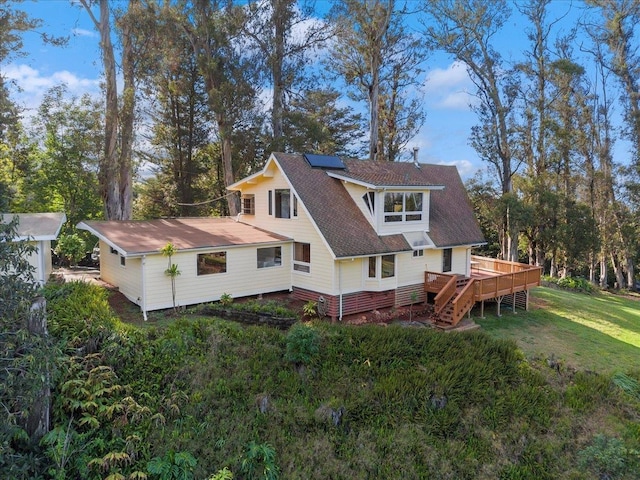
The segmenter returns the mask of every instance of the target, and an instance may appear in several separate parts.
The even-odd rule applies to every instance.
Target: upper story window
[[[413,257],[415,258],[419,257],[423,257],[424,255],[424,250],[414,250],[413,253]]]
[[[423,193],[419,192],[393,192],[391,193],[385,193],[384,200],[384,220],[386,223],[391,222],[401,222],[422,221]]]
[[[242,213],[248,215],[255,215],[255,196],[253,195],[243,195],[242,198]]]
[[[443,259],[442,272],[450,272],[452,269],[452,250],[451,248],[447,248],[443,250]]]
[[[277,218],[290,218],[290,203],[291,194],[289,189],[276,189],[274,198],[275,216]]]

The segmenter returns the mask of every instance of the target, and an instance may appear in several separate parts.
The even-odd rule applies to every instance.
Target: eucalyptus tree
[[[143,210],[155,216],[185,216],[211,213],[194,206],[194,203],[207,199],[210,190],[201,179],[211,167],[211,162],[202,152],[212,140],[212,123],[203,80],[199,70],[197,59],[189,39],[181,25],[174,21],[175,16],[165,4],[148,12],[153,17],[148,20],[155,26],[149,32],[153,46],[149,51],[141,77],[139,90],[144,97],[145,116],[149,124],[148,148],[140,154],[148,164],[153,166],[155,177],[159,182],[144,178],[145,186],[139,191],[158,200]],[[140,208],[145,202],[136,201],[134,208],[136,215],[141,214]]]
[[[259,57],[263,62],[267,84],[272,90],[270,109],[270,122],[272,138],[271,149],[276,150],[286,149],[288,139],[284,134],[286,117],[290,102],[299,97],[306,88],[308,72],[307,68],[314,60],[317,53],[333,34],[331,25],[317,18],[314,2],[307,0],[258,0],[248,2],[247,9],[248,17],[244,30],[250,42],[260,53]]]
[[[481,123],[472,129],[471,143],[481,158],[495,168],[502,196],[510,196],[513,192],[512,180],[522,160],[513,157],[514,130],[513,106],[517,97],[517,77],[505,65],[493,44],[495,36],[512,14],[507,0],[425,0],[423,4],[427,17],[423,19],[425,38],[428,45],[435,49],[443,50],[465,65],[471,79],[475,84],[478,103],[473,106]],[[505,207],[501,230],[501,257],[508,260],[518,260],[518,234],[520,227],[518,220],[510,211],[516,199],[512,197],[512,201],[502,202]]]
[[[258,83],[260,70],[256,54],[244,45],[242,36],[246,22],[246,12],[244,8],[229,0],[196,0],[192,2],[180,1],[170,5],[175,15],[175,20],[182,26],[192,46],[204,84],[209,108],[213,116],[220,148],[221,165],[225,186],[235,183],[236,171],[243,168],[242,162],[237,162],[234,166],[234,140],[238,131],[243,130],[254,116],[257,104]],[[239,200],[236,195],[228,195],[227,201],[229,215],[236,215],[240,209]]]
[[[103,200],[105,217],[110,220],[123,220],[130,219],[132,215],[133,154],[135,120],[136,80],[136,59],[144,57],[140,50],[145,41],[145,34],[137,30],[140,26],[138,11],[144,4],[135,0],[129,0],[125,10],[113,9],[113,3],[108,0],[78,0],[91,19],[100,37],[100,45],[104,74],[105,111],[104,126],[104,143],[99,175],[101,196]],[[112,15],[115,20],[120,39],[121,54],[119,60],[122,76],[122,89],[120,93],[117,71],[116,47],[112,38]]]
[[[427,53],[422,42],[410,32],[405,22],[405,10],[397,8],[395,0],[341,0],[334,3],[328,19],[335,24],[336,34],[327,63],[327,68],[345,83],[350,90],[350,97],[356,101],[367,101],[369,108],[369,143],[368,152],[370,160],[397,160],[398,152],[417,131],[424,120],[419,99],[409,99],[407,92],[421,83],[422,65]]]
[[[626,171],[628,178],[626,185],[627,194],[626,201],[617,201],[614,205],[616,229],[616,235],[619,239],[618,249],[621,253],[620,258],[615,253],[611,252],[611,262],[619,285],[633,287],[635,283],[635,263],[638,252],[637,232],[635,226],[639,219],[633,217],[633,211],[627,207],[631,204],[636,211],[640,202],[640,53],[634,37],[640,18],[640,4],[633,0],[588,0],[588,4],[592,6],[600,18],[587,25],[587,30],[596,45],[594,53],[599,64],[613,75],[621,87],[619,98],[624,110],[624,124],[621,130],[621,136],[630,142],[631,161]],[[607,46],[608,54],[599,49],[602,45]],[[622,273],[622,269],[626,270],[626,279]]]

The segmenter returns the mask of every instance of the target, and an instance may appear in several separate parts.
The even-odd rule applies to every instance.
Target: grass
[[[475,319],[487,333],[496,338],[514,340],[528,358],[554,358],[567,366],[575,369],[596,371],[602,373],[625,372],[639,369],[638,360],[640,353],[640,299],[605,293],[599,293],[590,295],[552,288],[540,287],[531,292],[530,312],[519,311],[515,314],[508,308],[502,308],[503,316],[497,317],[490,306],[485,306],[485,319]]]

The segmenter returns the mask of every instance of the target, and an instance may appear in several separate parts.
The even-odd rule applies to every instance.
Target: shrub
[[[65,235],[60,237],[56,246],[55,250],[57,254],[67,259],[72,265],[76,265],[85,255],[86,246],[84,240],[77,234],[72,234],[70,235]]]
[[[247,480],[277,480],[279,477],[279,469],[276,464],[275,459],[275,449],[268,444],[258,444],[252,441],[248,446],[248,450],[241,464],[241,472],[246,475]]]
[[[319,352],[320,341],[320,337],[317,331],[313,328],[307,325],[301,323],[297,323],[288,331],[286,339],[286,348],[285,359],[296,364],[309,364]]]
[[[634,453],[625,447],[622,441],[616,438],[606,436],[602,434],[597,434],[591,445],[579,452],[578,457],[580,466],[593,472],[601,479],[612,479],[619,478],[630,470],[631,455]]]

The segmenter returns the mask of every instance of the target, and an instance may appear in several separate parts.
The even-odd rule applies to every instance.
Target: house
[[[229,186],[229,190],[240,192],[242,211],[238,218],[187,218],[141,221],[84,221],[77,226],[92,233],[100,239],[102,279],[115,286],[144,312],[172,307],[170,278],[164,275],[170,261],[159,251],[170,241],[177,249],[172,261],[181,273],[176,280],[177,305],[186,305],[219,300],[223,294],[239,297],[286,290],[299,299],[317,301],[326,314],[335,319],[356,313],[426,301],[433,291],[426,279],[441,275],[468,278],[472,275],[472,248],[485,243],[456,167],[410,163],[380,163],[342,159],[332,156],[273,153],[260,171]]]
[[[28,213],[14,214],[4,213],[0,215],[0,221],[7,223],[15,217],[18,217],[17,234],[15,241],[25,241],[32,242],[36,247],[35,251],[28,258],[29,262],[34,268],[34,277],[40,285],[44,285],[47,281],[52,271],[51,241],[56,240],[64,223],[66,222],[66,215],[63,213]]]

